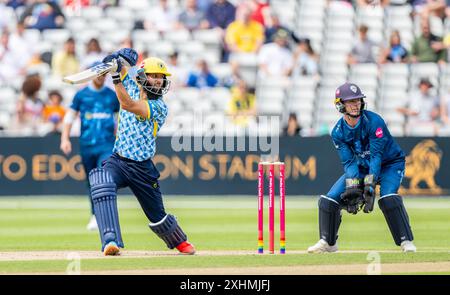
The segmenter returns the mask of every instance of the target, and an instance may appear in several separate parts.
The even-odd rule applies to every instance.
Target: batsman
[[[333,142],[341,160],[345,173],[339,178],[326,195],[322,195],[318,200],[319,214],[319,228],[320,240],[314,245],[308,248],[308,253],[334,252],[338,250],[337,244],[338,232],[341,221],[341,209],[345,210],[352,214],[357,214],[361,209],[366,213],[370,213],[373,209],[375,201],[375,185],[380,184],[380,197],[378,201],[379,207],[383,213],[396,245],[401,247],[403,252],[415,252],[416,248],[413,242],[413,235],[410,225],[409,218],[401,197],[398,192],[405,171],[405,154],[393,139],[383,119],[377,114],[365,109],[365,96],[357,85],[350,83],[346,83],[337,88],[335,95],[335,105],[337,110],[344,115],[337,123],[331,133]]]
[[[136,65],[138,55],[136,51],[130,48],[124,48],[104,58],[103,63],[112,62],[117,64],[117,68],[111,74],[117,96],[120,104],[119,121],[116,139],[113,150],[113,154],[105,161],[102,167],[93,169],[89,174],[90,187],[104,255],[119,255],[124,245],[122,238],[117,207],[117,190],[128,186],[136,197],[149,221],[149,227],[155,234],[165,242],[168,248],[172,249],[176,248],[180,254],[190,255],[195,253],[195,248],[188,240],[174,215],[166,214],[158,180],[160,175],[152,160],[155,153],[157,134],[167,117],[168,109],[163,99],[163,95],[167,93],[171,83],[167,78],[170,74],[165,64],[161,59],[154,57],[147,58],[141,64],[136,77],[131,77],[127,71],[127,67]]]

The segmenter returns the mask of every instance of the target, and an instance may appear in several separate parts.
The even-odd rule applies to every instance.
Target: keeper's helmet
[[[365,103],[364,98],[366,97],[362,92],[360,88],[355,84],[347,82],[338,87],[335,93],[335,99],[334,103],[337,110],[341,113],[346,114],[346,112],[344,102],[350,100],[357,99],[361,99],[361,107],[360,111],[362,111],[365,107]]]
[[[168,72],[167,67],[164,61],[158,58],[154,57],[149,57],[142,62],[138,71],[137,82],[142,85],[142,86],[146,91],[156,95],[163,95],[167,93],[170,87],[170,80],[167,79],[168,76],[172,76],[170,72]],[[159,88],[153,85],[148,82],[146,74],[164,74],[164,80],[162,86]]]

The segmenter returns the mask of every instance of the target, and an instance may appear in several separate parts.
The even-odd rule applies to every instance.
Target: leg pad
[[[397,246],[400,246],[401,242],[406,240],[413,241],[413,234],[409,222],[409,218],[403,203],[402,198],[398,195],[388,195],[390,196],[383,197],[379,199],[378,204],[384,215],[387,222],[392,235]]]
[[[167,214],[162,220],[157,223],[150,223],[149,225],[150,229],[160,237],[166,244],[168,248],[173,249],[177,246],[188,239],[186,235],[179,226],[175,217],[171,214]]]
[[[105,245],[112,241],[116,242],[118,246],[123,248],[124,246],[121,235],[117,205],[117,191],[116,186],[110,173],[106,170],[102,168],[94,168],[89,174],[89,178],[91,189],[91,195],[94,206],[94,210],[98,225],[102,244],[102,252],[105,246]]]
[[[326,198],[321,197],[318,202],[319,206],[319,226],[320,238],[326,241],[331,246],[335,245],[336,241],[338,237],[338,231],[341,221],[341,208],[339,204],[332,201]]]

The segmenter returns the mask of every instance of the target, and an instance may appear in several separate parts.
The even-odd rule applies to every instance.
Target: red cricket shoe
[[[185,241],[181,243],[176,247],[179,252],[179,254],[186,255],[191,255],[195,254],[196,251],[194,246],[190,243],[187,241]]]

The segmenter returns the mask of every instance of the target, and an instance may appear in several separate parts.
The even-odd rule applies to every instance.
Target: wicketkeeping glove
[[[365,176],[364,181],[364,190],[363,194],[364,196],[365,204],[363,209],[364,213],[369,213],[373,211],[374,204],[375,198],[375,187],[376,185],[373,174],[370,174]]]
[[[350,178],[346,180],[346,190],[342,193],[341,197],[344,207],[348,212],[352,214],[356,214],[360,210],[362,205],[364,201],[363,196],[362,179],[356,178]]]

